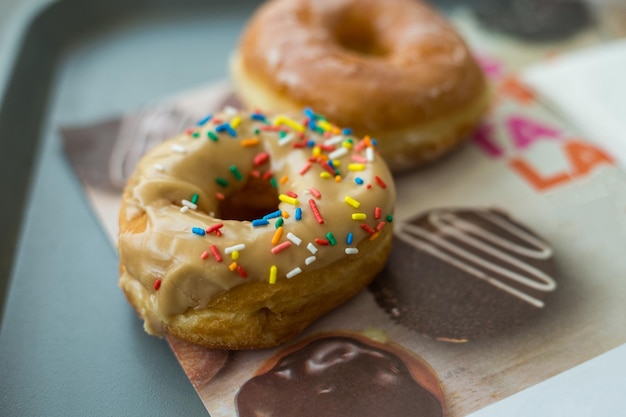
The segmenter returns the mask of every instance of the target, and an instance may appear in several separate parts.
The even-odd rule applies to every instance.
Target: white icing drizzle
[[[552,291],[557,287],[554,279],[539,269],[501,250],[505,249],[524,257],[536,259],[549,259],[553,254],[552,248],[544,242],[503,218],[483,209],[471,212],[532,246],[530,249],[503,238],[489,231],[459,217],[449,210],[433,210],[428,217],[429,222],[437,229],[438,234],[415,225],[403,223],[396,235],[405,242],[486,282],[538,308],[543,308],[544,302],[508,284],[502,280],[489,275],[489,272],[499,274],[501,278],[518,283],[528,288],[546,292]],[[505,266],[501,266],[487,260],[480,254],[487,254],[502,261]],[[464,243],[470,250],[460,246],[453,241],[445,239],[442,235],[451,237]],[[523,275],[506,267],[506,265],[521,270]]]

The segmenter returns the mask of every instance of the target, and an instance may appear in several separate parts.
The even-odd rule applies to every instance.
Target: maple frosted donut
[[[482,72],[462,39],[447,21],[426,5],[413,0],[272,0],[261,6],[247,25],[231,63],[231,74],[238,95],[247,106],[284,111],[309,106],[339,124],[353,128],[360,134],[366,133],[379,140],[379,149],[393,170],[402,170],[433,159],[460,144],[478,122],[487,104],[488,89]]]
[[[293,338],[314,320],[351,298],[364,288],[382,268],[390,251],[395,190],[390,171],[375,150],[376,143],[367,137],[360,140],[309,110],[302,117],[272,116],[256,112],[242,113],[230,109],[197,122],[198,127],[159,145],[142,159],[125,189],[119,220],[120,286],[144,322],[146,332],[157,335],[169,334],[187,341],[213,348],[242,349],[272,346]]]

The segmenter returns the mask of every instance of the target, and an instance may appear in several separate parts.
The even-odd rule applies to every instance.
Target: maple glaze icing
[[[276,280],[299,279],[299,272],[320,269],[358,249],[360,241],[376,239],[376,230],[389,226],[395,199],[395,190],[389,169],[374,150],[375,143],[368,140],[360,141],[311,112],[294,118],[281,115],[273,117],[257,113],[239,113],[231,109],[202,122],[199,127],[158,145],[141,160],[126,189],[120,219],[119,251],[122,270],[120,285],[140,295],[134,303],[143,318],[147,332],[160,335],[170,318],[189,309],[201,309],[214,297],[236,286],[251,282],[269,282],[271,267],[276,266]],[[222,220],[230,214],[220,212],[221,202],[240,192],[251,178],[275,183],[276,191],[285,201],[276,200],[272,211],[282,210],[281,216],[269,219],[267,225],[254,226],[251,220]],[[257,197],[267,199],[267,192],[255,197],[256,187],[243,199],[255,202]],[[275,240],[277,220],[283,222],[282,236]],[[363,213],[367,219],[353,220],[351,215]],[[319,211],[320,216],[315,216],[310,200]],[[301,220],[296,220],[297,207],[301,209]],[[197,195],[197,207],[188,203]],[[336,168],[328,167],[328,154]],[[234,248],[243,244],[245,248],[229,253]],[[287,246],[283,250],[273,253],[279,245]],[[284,132],[261,130],[279,128]],[[221,223],[220,231],[210,230]]]

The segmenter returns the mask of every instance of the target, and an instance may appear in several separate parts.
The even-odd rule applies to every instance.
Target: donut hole
[[[226,195],[218,204],[219,218],[226,220],[249,221],[261,218],[265,215],[278,210],[278,195],[277,190],[273,187],[269,181],[253,177],[249,177],[245,184],[240,188]]]
[[[371,57],[384,57],[388,55],[390,51],[388,47],[382,42],[381,38],[376,30],[372,25],[371,21],[355,15],[349,15],[341,19],[335,27],[333,33],[335,40],[340,47],[345,50],[355,54]]]

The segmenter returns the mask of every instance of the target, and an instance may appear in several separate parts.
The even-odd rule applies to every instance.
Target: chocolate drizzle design
[[[438,209],[402,224],[396,232],[392,254],[386,269],[371,287],[377,301],[397,321],[427,336],[447,341],[465,341],[489,335],[494,335],[521,324],[545,306],[545,297],[555,289],[553,251],[549,245],[530,231],[502,213],[492,210],[460,210]]]
[[[286,416],[313,417],[326,416],[385,417],[422,416],[427,417],[444,416],[441,404],[433,394],[416,382],[406,365],[400,358],[391,352],[376,348],[350,337],[332,336],[315,340],[302,348],[283,357],[272,369],[247,381],[241,388],[235,400],[239,417],[260,416]]]

